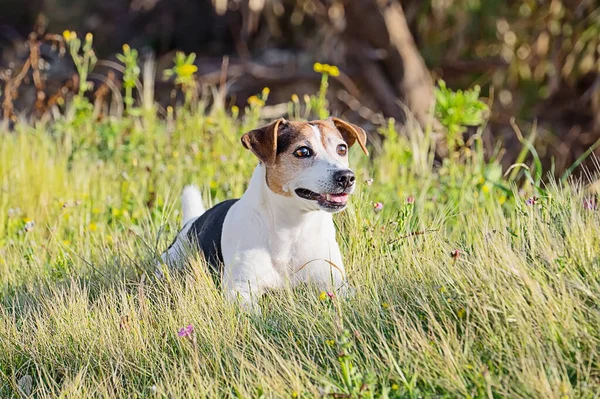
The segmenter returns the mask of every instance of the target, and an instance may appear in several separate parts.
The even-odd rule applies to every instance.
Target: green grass
[[[244,397],[350,397],[595,398],[600,390],[600,212],[583,208],[584,194],[579,184],[516,188],[503,178],[496,162],[483,162],[478,139],[434,168],[430,139],[413,128],[401,135],[391,127],[381,130],[388,138],[378,156],[369,160],[354,148],[350,158],[360,182],[373,178],[373,184],[360,184],[349,208],[335,217],[339,241],[356,295],[349,300],[330,299],[308,289],[272,293],[263,302],[262,316],[246,316],[227,303],[197,259],[187,272],[157,283],[151,276],[154,257],[168,246],[180,224],[178,196],[184,184],[198,183],[211,203],[242,195],[257,160],[238,143],[242,133],[259,124],[260,101],[255,101],[243,119],[220,110],[185,112],[162,123],[147,109],[136,116],[95,121],[84,106],[51,125],[18,124],[15,132],[0,132],[0,397],[22,397],[29,377],[34,397]],[[193,323],[193,336],[179,339],[178,329]],[[525,203],[531,195],[541,196],[532,207]],[[381,213],[372,209],[375,201],[385,204]]]

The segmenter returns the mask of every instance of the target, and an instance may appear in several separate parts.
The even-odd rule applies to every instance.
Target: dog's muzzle
[[[336,171],[332,176],[333,180],[332,185],[330,185],[330,189],[325,192],[318,193],[307,189],[301,188],[296,189],[295,193],[301,198],[317,202],[322,209],[331,212],[335,212],[340,211],[346,207],[349,196],[353,191],[356,178],[352,170],[345,169]]]

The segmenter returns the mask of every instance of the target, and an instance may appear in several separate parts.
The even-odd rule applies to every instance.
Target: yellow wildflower
[[[177,74],[181,77],[190,77],[195,73],[196,73],[198,69],[196,65],[188,64],[186,64],[176,68],[177,72]]]
[[[88,229],[88,230],[93,232],[97,231],[97,224],[92,222],[92,223],[89,224]]]
[[[87,42],[91,43],[93,39],[93,34],[88,32],[85,37],[86,42]]]
[[[67,41],[69,41],[71,38],[71,31],[67,30],[66,29],[63,33],[63,38]]]
[[[271,90],[267,87],[264,87],[262,91],[262,96],[265,97],[269,95],[270,91]]]
[[[499,204],[501,205],[505,203],[506,201],[506,196],[501,196],[498,200]]]
[[[315,72],[320,73],[324,72],[324,67],[321,63],[317,62],[315,64],[314,62],[313,68]]]
[[[63,245],[68,246],[72,243],[71,242],[70,240],[64,240],[62,241]]]
[[[399,389],[399,386],[397,384],[393,384],[391,387],[392,390],[395,391]]]
[[[458,310],[457,313],[458,318],[460,319],[464,318],[465,314],[466,314],[466,310],[463,308],[462,308]]]
[[[334,77],[339,76],[340,73],[338,67],[336,66],[330,66],[329,70],[329,74]]]
[[[324,291],[322,291],[319,295],[319,300],[322,301],[326,300],[327,298],[327,293]]]
[[[126,53],[130,51],[130,47],[129,45],[125,43],[126,44],[123,44],[122,48],[124,53]]]
[[[335,341],[331,339],[329,340],[327,340],[326,343],[328,346],[333,347],[335,343]]]
[[[299,98],[297,94],[293,93],[295,94],[292,94],[291,98],[292,102],[297,103],[299,102]]]
[[[247,101],[249,105],[263,106],[265,104],[263,100],[260,99],[256,96],[250,96]]]
[[[490,192],[490,186],[488,184],[484,184],[482,187],[482,190],[484,194],[486,194]]]
[[[390,306],[389,303],[386,302],[382,303],[382,305],[383,309],[387,309],[385,310],[389,309]]]

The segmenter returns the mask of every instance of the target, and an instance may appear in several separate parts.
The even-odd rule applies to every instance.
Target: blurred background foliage
[[[61,43],[63,30],[76,31],[81,38],[91,31],[98,62],[88,76],[94,86],[89,95],[97,103],[107,102],[99,117],[126,109],[109,105],[118,98],[115,93],[134,89],[136,79],[155,79],[153,92],[138,95],[152,95],[166,117],[168,107],[187,102],[175,78],[162,72],[174,68],[175,52],[195,53],[193,74],[199,97],[218,106],[243,108],[249,98],[268,86],[271,92],[261,117],[267,119],[287,115],[289,99],[318,92],[321,76],[313,71],[315,61],[338,66],[341,73],[329,81],[328,101],[333,112],[361,124],[372,132],[387,124],[386,118],[392,117],[402,125],[407,108],[426,126],[434,98],[433,84],[442,78],[450,89],[466,89],[478,86],[491,111],[483,133],[487,153],[501,156],[504,166],[514,163],[522,144],[513,122],[532,139],[544,166],[559,175],[600,138],[600,6],[596,0],[426,0],[51,0],[0,0],[0,85],[4,120],[14,121],[20,117],[49,119],[79,86],[77,69]],[[118,58],[125,42],[139,53],[139,65],[154,66],[132,78],[123,76],[123,58]],[[462,132],[465,143],[477,130]],[[505,150],[497,154],[498,141]],[[445,156],[442,144],[438,156]]]

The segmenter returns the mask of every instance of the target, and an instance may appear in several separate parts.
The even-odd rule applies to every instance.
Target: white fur
[[[182,227],[186,225],[191,219],[194,219],[202,215],[205,211],[202,201],[202,197],[200,191],[195,185],[189,185],[184,188],[181,196],[182,212]]]

